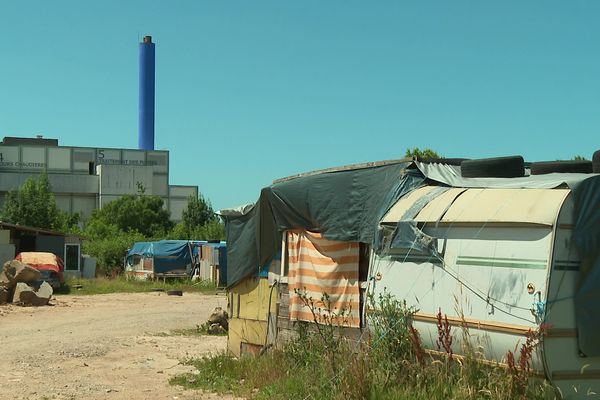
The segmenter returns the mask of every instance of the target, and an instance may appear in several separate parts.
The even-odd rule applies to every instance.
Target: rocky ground
[[[50,301],[51,306],[38,307],[0,306],[0,338],[3,366],[0,370],[0,399],[205,399],[223,398],[212,394],[188,390],[168,385],[170,376],[193,370],[178,363],[184,357],[197,357],[224,350],[226,346],[226,336],[178,336],[169,334],[171,330],[192,328],[206,320],[216,306],[226,308],[226,297],[222,295],[205,295],[185,293],[181,296],[167,296],[164,292],[133,294],[117,294],[86,296],[58,295]]]

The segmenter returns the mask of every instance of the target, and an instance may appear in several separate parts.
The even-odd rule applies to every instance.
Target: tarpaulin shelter
[[[134,270],[155,274],[163,274],[175,271],[179,271],[184,274],[187,268],[193,264],[193,243],[185,240],[162,240],[154,242],[136,242],[127,253],[126,260],[126,264],[131,267],[135,265],[140,266]]]
[[[269,263],[280,249],[282,232],[292,229],[302,229],[319,232],[325,239],[369,244],[376,253],[381,253],[386,245],[408,243],[426,254],[435,250],[431,245],[432,239],[421,230],[417,222],[410,218],[400,220],[394,229],[383,229],[380,225],[381,219],[399,199],[428,184],[440,187],[438,191],[423,199],[423,206],[450,187],[475,188],[567,188],[572,191],[574,200],[574,223],[572,237],[580,254],[582,265],[574,298],[579,348],[587,356],[600,356],[600,338],[596,334],[600,326],[600,256],[600,176],[593,174],[578,174],[556,173],[518,178],[462,178],[458,168],[436,163],[430,164],[401,160],[359,165],[305,175],[279,181],[263,189],[255,205],[238,210],[224,210],[220,213],[226,223],[229,268],[228,283],[229,288],[247,277],[258,276],[260,267]]]

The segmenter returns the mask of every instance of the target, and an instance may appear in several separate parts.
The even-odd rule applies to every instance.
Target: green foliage
[[[157,196],[135,195],[128,194],[108,203],[101,209],[94,210],[90,220],[90,224],[101,223],[105,225],[113,225],[123,232],[130,233],[137,232],[145,237],[163,237],[173,228],[173,223],[170,219],[170,214],[167,210],[163,208],[164,204],[162,199]]]
[[[216,220],[216,216],[212,208],[210,201],[206,200],[201,194],[197,197],[193,196],[189,196],[187,206],[182,213],[182,222],[187,229],[191,232],[197,227]]]
[[[136,231],[124,232],[116,224],[107,224],[101,220],[92,218],[85,231],[87,238],[83,243],[83,253],[91,255],[97,259],[97,267],[99,275],[112,276],[119,274],[122,270],[124,258],[128,249],[136,242],[145,240],[144,236]]]
[[[79,219],[78,215],[71,216],[71,215],[61,211],[57,208],[56,203],[46,171],[43,171],[37,179],[32,178],[28,178],[22,186],[16,191],[13,190],[8,192],[1,214],[2,220],[15,224],[62,231],[72,231],[77,224]]]
[[[416,157],[418,159],[431,159],[442,158],[442,156],[433,150],[428,148],[423,149],[417,148],[419,147],[416,147],[412,148],[408,148],[405,153],[405,157],[412,158],[412,157]]]
[[[201,195],[197,198],[192,196],[188,199],[188,204],[182,215],[182,221],[175,226],[168,236],[170,239],[187,240],[206,240],[217,239],[221,240],[225,239],[225,229],[224,224],[220,222],[217,216],[215,215],[210,202]]]
[[[210,293],[214,293],[216,289],[215,285],[208,281],[203,281],[193,282],[189,279],[168,280],[167,282],[129,279],[123,276],[113,278],[100,277],[92,279],[75,278],[67,280],[66,284],[60,289],[58,293],[75,295],[90,295],[114,293],[128,293],[149,292],[159,290],[167,291],[170,290],[181,290],[186,293],[191,292]],[[183,331],[177,334],[183,335]]]
[[[183,222],[176,224],[172,231],[169,233],[168,238],[178,240],[225,240],[225,228],[224,224],[217,220],[213,221],[210,221],[191,230],[189,230]]]
[[[573,160],[580,161],[586,161],[589,160],[585,157],[580,155],[575,155],[573,158]]]
[[[236,395],[258,399],[318,399],[331,400],[376,399],[456,399],[473,400],[483,398],[505,400],[518,398],[537,399],[553,398],[549,385],[531,379],[519,365],[528,363],[519,360],[512,367],[520,369],[516,372],[484,362],[480,353],[479,359],[450,357],[447,353],[435,358],[424,353],[418,333],[411,325],[411,316],[416,311],[387,293],[369,300],[376,311],[369,317],[372,335],[358,344],[343,338],[337,340],[335,360],[330,357],[331,340],[319,334],[315,323],[297,323],[297,336],[280,349],[272,349],[259,357],[243,356],[237,359],[225,354],[186,361],[197,369],[196,373],[177,376],[171,379],[170,383],[192,388],[202,388],[221,393],[232,392]],[[450,327],[440,311],[439,318],[443,334],[451,334]],[[522,381],[515,390],[515,373]],[[534,345],[533,341],[524,353],[530,354]],[[471,358],[477,352],[466,349]],[[462,332],[465,338],[469,337],[468,332]],[[462,346],[471,346],[467,341]]]

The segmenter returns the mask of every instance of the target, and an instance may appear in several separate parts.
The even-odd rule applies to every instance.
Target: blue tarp
[[[156,242],[138,242],[128,251],[127,256],[128,261],[135,255],[140,255],[146,258],[154,258],[154,273],[163,273],[179,269],[185,269],[188,264],[192,264],[191,250],[194,248],[192,242],[183,240],[163,240]]]

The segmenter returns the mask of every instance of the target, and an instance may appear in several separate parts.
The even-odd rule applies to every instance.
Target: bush
[[[238,395],[262,399],[306,398],[332,400],[375,399],[395,399],[404,398],[430,400],[441,399],[540,399],[548,398],[552,391],[548,385],[531,379],[527,369],[529,364],[527,359],[514,360],[509,370],[483,361],[480,352],[465,347],[466,358],[454,356],[451,349],[453,330],[441,309],[438,315],[438,342],[443,355],[435,358],[424,352],[418,332],[412,327],[411,318],[415,310],[386,292],[369,300],[376,311],[369,318],[371,336],[357,344],[339,336],[340,330],[335,329],[336,339],[329,337],[331,325],[327,322],[317,329],[314,323],[297,323],[297,335],[280,350],[272,350],[259,357],[244,356],[237,360],[225,354],[188,362],[198,369],[197,373],[176,377],[170,382],[188,387],[202,388],[219,392],[232,391]],[[539,336],[532,334],[519,354],[530,356]],[[468,337],[468,332],[463,331],[463,337]]]

